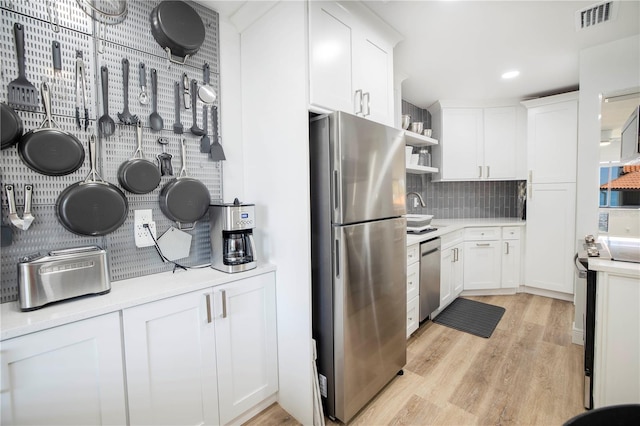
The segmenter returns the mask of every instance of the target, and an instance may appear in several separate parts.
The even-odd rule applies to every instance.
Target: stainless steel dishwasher
[[[441,261],[440,246],[440,237],[421,243],[420,248],[421,255],[420,260],[419,297],[420,302],[419,311],[419,318],[420,322],[424,321],[433,312],[439,307],[440,299],[440,265]]]

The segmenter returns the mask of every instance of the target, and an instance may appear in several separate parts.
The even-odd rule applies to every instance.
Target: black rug
[[[505,312],[505,308],[476,301],[462,298],[457,298],[434,319],[433,322],[465,332],[479,336],[489,338]]]

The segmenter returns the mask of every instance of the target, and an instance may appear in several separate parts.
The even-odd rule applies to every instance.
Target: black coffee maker
[[[253,235],[253,230],[255,226],[254,217],[254,204],[243,204],[236,198],[232,204],[214,204],[209,207],[211,224],[210,228],[211,250],[211,267],[218,270],[229,273],[240,272],[252,269],[257,266],[255,246]]]

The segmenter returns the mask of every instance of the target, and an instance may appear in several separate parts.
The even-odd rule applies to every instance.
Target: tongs
[[[14,191],[14,186],[10,184],[5,186],[5,188],[7,195],[7,199],[9,210],[9,219],[12,225],[21,230],[27,230],[31,225],[34,220],[34,217],[31,212],[31,205],[33,185],[27,183],[24,187],[24,209],[22,218],[19,217],[17,213]]]
[[[76,50],[76,70],[75,74],[76,96],[76,123],[78,128],[82,129],[80,117],[80,107],[82,106],[84,110],[84,130],[86,131],[89,124],[89,120],[87,104],[87,92],[85,68],[83,58],[83,52],[79,50]]]

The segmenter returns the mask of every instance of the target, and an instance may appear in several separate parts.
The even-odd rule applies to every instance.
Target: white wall
[[[245,197],[256,203],[258,252],[264,260],[277,265],[277,297],[280,405],[303,424],[313,424],[312,374],[310,214],[308,132],[308,92],[306,2],[279,2],[241,33],[241,69]]]
[[[598,117],[601,108],[600,95],[632,88],[640,87],[640,35],[615,41],[583,50],[580,55],[578,160],[577,165],[577,200],[576,235],[580,237],[589,234],[597,234],[598,224],[599,198],[600,123]]]
[[[577,239],[583,238],[586,234],[598,234],[599,202],[599,172],[601,128],[598,118],[601,111],[600,95],[640,86],[640,35],[582,50],[580,56],[578,153],[577,162],[577,188],[576,235]],[[585,297],[585,284],[576,278],[575,297],[574,343],[579,343],[583,334],[583,320]]]
[[[219,103],[221,121],[220,128],[221,143],[227,160],[222,162],[223,170],[223,194],[224,202],[231,203],[236,196],[242,201],[252,202],[253,200],[245,199],[244,192],[244,167],[242,135],[242,101],[241,97],[242,91],[240,72],[241,61],[240,56],[240,35],[233,24],[229,20],[227,16],[220,15],[219,24],[220,64],[220,84]]]

